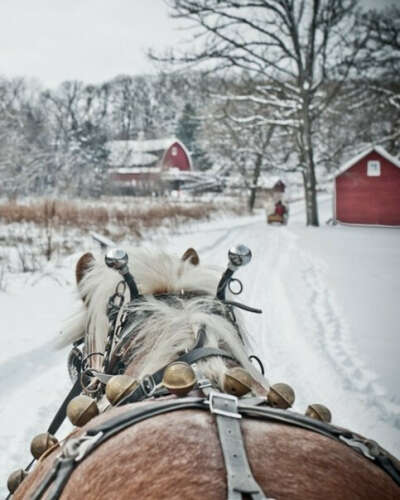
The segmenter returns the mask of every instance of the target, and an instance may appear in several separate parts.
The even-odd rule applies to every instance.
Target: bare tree
[[[106,170],[107,152],[105,148],[105,143],[107,138],[105,121],[109,104],[109,94],[108,87],[104,85],[97,87],[90,85],[86,85],[76,81],[62,83],[55,91],[48,91],[43,94],[43,104],[46,108],[50,119],[50,132],[52,140],[52,161],[48,171],[48,183],[59,191],[80,196],[93,195],[100,195],[106,180]]]
[[[246,102],[240,99],[236,100],[233,96],[243,94],[243,89],[249,90],[249,83],[241,81],[230,81],[229,86],[229,97],[227,97],[226,83],[220,82],[223,87],[218,94],[214,86],[213,99],[202,115],[202,132],[200,141],[204,150],[208,150],[208,156],[211,162],[221,166],[221,173],[240,174],[241,183],[248,193],[248,208],[251,213],[255,205],[261,173],[273,169],[274,164],[269,153],[271,146],[271,140],[276,126],[267,123],[260,127],[255,117],[266,119],[266,107],[253,102]]]
[[[187,50],[162,56],[150,54],[160,60],[186,64],[203,63],[211,64],[212,71],[222,73],[229,76],[236,72],[245,73],[247,79],[252,79],[251,93],[230,96],[236,100],[257,103],[270,111],[252,119],[260,126],[272,125],[285,131],[296,161],[295,168],[303,174],[308,225],[318,225],[316,190],[317,185],[315,155],[317,124],[322,114],[330,107],[346,80],[352,76],[351,71],[368,34],[360,30],[356,13],[357,0],[166,0],[173,18],[185,19],[194,30],[194,45]],[[356,38],[358,43],[351,43]]]
[[[400,143],[400,84],[399,80],[400,68],[400,7],[394,5],[385,9],[367,11],[361,18],[361,22],[369,33],[369,40],[363,52],[363,63],[362,67],[364,74],[368,75],[368,80],[364,83],[367,87],[369,93],[371,108],[372,123],[379,123],[380,135],[380,142],[386,145],[387,149],[394,154],[399,153]]]
[[[7,80],[3,78],[0,82],[0,172],[2,180],[1,191],[11,199],[35,191],[41,183],[43,168],[50,156],[50,149],[47,132],[47,119],[39,104],[39,97],[41,89],[34,83],[21,78]]]

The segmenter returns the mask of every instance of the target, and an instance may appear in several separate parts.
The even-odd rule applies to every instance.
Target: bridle
[[[110,299],[108,308],[110,326],[104,353],[92,353],[85,356],[74,346],[76,372],[75,377],[79,376],[84,390],[99,397],[103,395],[103,387],[114,374],[124,373],[126,366],[130,364],[135,354],[135,338],[140,327],[150,316],[152,312],[141,311],[139,317],[136,312],[132,311],[129,303],[124,307],[122,294],[116,291]],[[244,344],[243,338],[236,320],[231,303],[225,303],[217,299],[210,301],[210,295],[201,291],[183,291],[177,292],[152,295],[153,299],[167,303],[172,306],[179,307],[180,303],[195,298],[205,298],[207,314],[215,314],[225,318],[234,326],[240,341]],[[233,355],[221,348],[205,347],[206,331],[205,325],[201,325],[198,329],[195,342],[192,348],[181,354],[175,361],[191,364],[215,356],[227,359],[239,364]],[[167,365],[152,374],[143,377],[136,392],[129,398],[129,402],[135,402],[153,396],[162,379]],[[99,371],[85,364],[85,360],[89,361],[92,354],[103,356],[103,370]],[[94,391],[90,389],[90,378],[96,378],[101,384]],[[145,303],[148,297],[140,296],[135,301]],[[118,306],[114,303],[115,296],[119,300]],[[161,394],[165,396],[165,389],[160,389]],[[121,282],[117,286],[117,290],[121,290]],[[250,357],[259,359],[254,354]]]
[[[121,249],[113,248],[105,255],[105,261],[107,266],[118,271],[123,278],[117,285],[114,293],[110,296],[107,306],[107,314],[109,326],[104,353],[88,352],[85,357],[78,352],[75,361],[75,368],[81,363],[80,377],[82,389],[98,399],[103,393],[103,386],[114,374],[123,372],[126,365],[131,360],[125,355],[121,354],[127,346],[131,345],[137,329],[150,316],[143,311],[138,314],[132,314],[131,304],[145,303],[148,297],[140,294],[134,278],[128,269],[128,255]],[[178,306],[180,302],[194,298],[207,299],[207,313],[221,315],[233,325],[240,340],[244,344],[234,311],[235,307],[255,313],[261,313],[262,311],[235,301],[227,301],[225,297],[226,289],[230,288],[232,293],[238,295],[243,291],[243,285],[239,280],[233,277],[234,271],[251,260],[251,251],[242,244],[228,251],[229,263],[218,284],[214,299],[210,294],[200,290],[185,290],[151,295],[154,299]],[[191,364],[211,356],[217,356],[233,359],[231,355],[220,349],[213,349],[204,347],[205,332],[203,331],[192,350],[193,354],[189,352],[179,357],[176,361],[185,361]],[[161,379],[165,367],[155,373],[146,377],[143,383],[142,392],[138,392],[139,400],[154,393],[153,380]],[[94,369],[90,358],[97,355],[102,355],[102,371]],[[125,308],[126,288],[129,288],[130,302]],[[238,283],[240,288],[236,291],[232,291],[231,286],[233,282]],[[262,374],[264,370],[261,362],[257,356],[251,355],[260,363]],[[90,379],[96,378],[100,383],[93,384]]]

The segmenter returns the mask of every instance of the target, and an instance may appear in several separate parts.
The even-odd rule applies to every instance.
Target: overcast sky
[[[146,59],[144,52],[146,48],[152,47],[160,49],[177,43],[184,35],[177,27],[176,22],[168,18],[167,9],[162,0],[0,0],[0,74],[7,77],[22,76],[37,78],[46,86],[54,86],[68,79],[77,79],[89,83],[98,83],[114,77],[120,73],[135,74],[151,71],[152,66]],[[362,0],[368,6],[377,6],[398,0]]]
[[[53,86],[67,79],[77,79],[93,83],[101,82],[122,73],[135,74],[148,71],[151,67],[144,54],[145,49],[152,46],[160,48],[176,43],[183,34],[175,29],[175,24],[167,15],[167,9],[162,0],[0,0],[0,75],[9,76],[25,76],[36,77],[47,86]]]

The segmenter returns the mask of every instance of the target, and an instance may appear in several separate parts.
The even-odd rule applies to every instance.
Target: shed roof
[[[338,171],[333,177],[336,178],[363,158],[369,154],[373,151],[376,152],[396,166],[400,168],[400,160],[387,152],[383,147],[379,146],[371,146],[364,150],[346,162],[346,163],[342,164]]]

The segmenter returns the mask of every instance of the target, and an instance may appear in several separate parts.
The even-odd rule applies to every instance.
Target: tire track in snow
[[[23,386],[28,378],[32,379],[43,374],[44,372],[57,365],[63,360],[65,365],[66,351],[55,351],[52,347],[54,341],[50,341],[39,346],[29,351],[22,353],[11,358],[6,361],[1,363],[0,368],[0,379],[4,385],[6,385],[8,391],[17,389],[19,386]]]
[[[295,410],[303,412],[309,403],[321,402],[331,408],[336,424],[345,426],[375,439],[392,452],[397,453],[400,446],[400,436],[395,436],[395,428],[399,428],[400,414],[400,405],[385,398],[385,389],[379,383],[377,375],[361,361],[360,354],[350,340],[349,327],[332,291],[328,285],[324,261],[318,261],[298,247],[295,234],[289,228],[269,227],[259,221],[259,227],[243,228],[243,240],[258,258],[245,269],[248,275],[242,278],[245,288],[243,302],[264,309],[262,318],[248,318],[249,329],[266,366],[268,377],[272,383],[283,381],[292,385],[296,392]]]
[[[375,407],[381,419],[400,429],[400,405],[390,401],[386,397],[386,390],[379,382],[377,374],[363,363],[360,358],[360,354],[349,338],[349,328],[346,322],[333,294],[326,285],[324,265],[313,260],[306,254],[299,252],[305,264],[303,271],[303,279],[310,291],[308,305],[310,312],[311,331],[319,342],[322,351],[336,370],[342,375],[344,387],[357,395],[367,407],[368,411]]]

